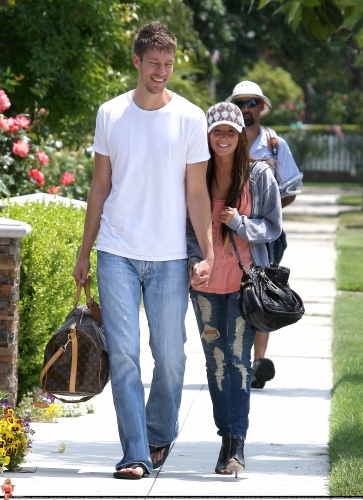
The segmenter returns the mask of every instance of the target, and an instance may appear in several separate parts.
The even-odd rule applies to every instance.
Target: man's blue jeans
[[[186,338],[184,321],[188,303],[188,293],[189,279],[186,260],[181,260],[154,262],[134,260],[99,251],[98,255],[97,274],[101,308],[108,346],[111,371],[111,382],[121,444],[123,451],[123,457],[116,465],[116,470],[134,463],[143,463],[150,472],[153,468],[148,445],[162,446],[172,442],[178,436],[178,415],[181,399],[186,357],[184,353],[184,345]],[[139,311],[142,292],[150,333],[149,343],[155,364],[148,402],[145,409],[144,387],[141,381]]]
[[[250,405],[251,373],[251,350],[254,342],[255,330],[242,319],[238,307],[238,292],[226,294],[205,293],[192,290],[190,293],[199,329],[206,362],[208,384],[213,406],[214,419],[220,436],[227,434],[233,437],[245,440],[249,422],[248,417]]]

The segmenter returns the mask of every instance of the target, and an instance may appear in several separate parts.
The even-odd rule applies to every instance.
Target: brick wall
[[[20,274],[20,238],[2,238],[0,240],[0,390],[9,393],[8,400],[10,404],[15,406],[17,397],[17,375],[18,341],[19,317],[18,305]]]

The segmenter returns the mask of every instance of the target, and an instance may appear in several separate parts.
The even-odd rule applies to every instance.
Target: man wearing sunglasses
[[[269,145],[268,130],[260,126],[260,119],[268,114],[272,108],[271,100],[263,95],[262,89],[255,83],[250,81],[243,81],[235,86],[231,95],[225,100],[236,104],[241,109],[243,116],[249,143],[251,157],[256,159],[265,158],[277,159],[276,167],[277,173],[276,177],[279,184],[282,207],[291,204],[299,193],[297,189],[302,183],[302,176],[294,160],[289,147],[285,140],[277,136],[278,146],[275,151]],[[252,368],[251,387],[262,389],[267,381],[275,377],[275,368],[272,360],[265,358],[269,337],[268,333],[257,331],[254,344],[254,360]]]

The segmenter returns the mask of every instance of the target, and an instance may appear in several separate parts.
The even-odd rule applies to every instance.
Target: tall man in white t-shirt
[[[98,254],[97,273],[101,307],[109,351],[112,389],[123,456],[116,466],[115,479],[139,479],[164,463],[170,448],[178,433],[178,414],[181,398],[185,365],[184,343],[186,339],[184,321],[187,308],[189,281],[186,246],[186,213],[188,209],[204,258],[191,280],[207,287],[213,261],[210,204],[206,184],[206,169],[209,156],[205,117],[202,110],[165,87],[172,74],[176,43],[174,35],[158,21],[142,27],[135,37],[133,62],[139,73],[137,88],[103,104],[98,110],[94,143],[95,169],[89,196],[81,251],[73,273],[77,282],[84,282],[90,267],[89,255],[96,238]],[[144,392],[140,371],[139,308],[142,294],[150,331],[150,346],[155,363],[149,397],[145,409]]]
[[[270,148],[267,135],[268,131],[260,126],[260,119],[268,114],[272,107],[270,99],[264,95],[261,88],[256,83],[245,80],[236,85],[231,95],[226,100],[235,104],[241,109],[245,123],[251,158],[274,158],[273,152]],[[295,190],[302,182],[302,175],[297,166],[287,143],[283,138],[277,137],[278,143],[276,168],[277,172],[276,176],[280,188],[281,202],[283,208],[292,203],[300,191]],[[251,387],[262,389],[267,381],[271,380],[275,374],[275,368],[272,360],[265,357],[269,338],[269,333],[257,331],[254,344],[254,360],[252,368]]]

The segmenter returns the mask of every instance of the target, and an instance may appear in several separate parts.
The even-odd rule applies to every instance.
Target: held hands
[[[237,210],[238,209],[225,206],[223,206],[220,211],[220,221],[221,223],[228,224],[233,219],[237,212]]]
[[[191,287],[195,290],[199,291],[207,287],[209,283],[211,272],[212,266],[206,260],[202,260],[204,261],[194,263],[192,268],[190,272],[190,281]]]

